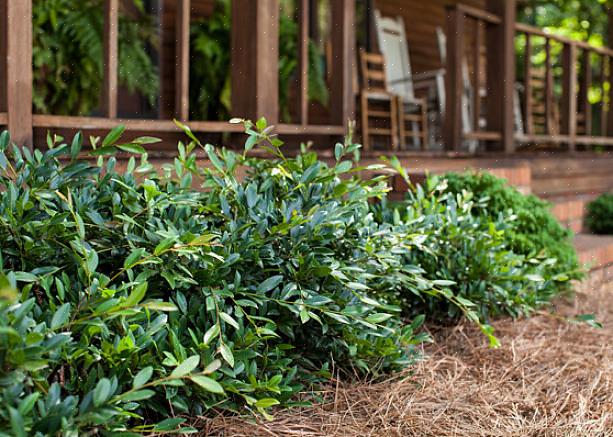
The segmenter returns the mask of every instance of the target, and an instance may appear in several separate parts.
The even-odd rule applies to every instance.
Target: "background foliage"
[[[98,108],[102,91],[103,75],[103,0],[33,0],[33,45],[34,87],[33,104],[35,112],[65,115],[87,115]],[[119,20],[119,82],[131,92],[138,92],[153,106],[159,93],[158,71],[149,53],[149,49],[158,45],[154,19],[144,13],[142,0],[131,0],[136,9],[140,11],[138,17],[121,13]]]
[[[613,234],[613,193],[605,193],[589,203],[587,209],[586,224],[591,231],[597,234]]]
[[[191,30],[192,54],[199,61],[190,63],[190,78],[196,86],[191,86],[190,103],[193,118],[206,120],[227,120],[231,114],[231,43],[230,39],[231,29],[231,0],[217,0],[215,10],[212,15],[193,24]],[[290,106],[291,100],[290,92],[292,83],[296,83],[298,62],[298,24],[293,15],[294,3],[290,0],[281,0],[281,12],[279,17],[279,102],[281,119],[287,123],[291,118]],[[321,52],[311,39],[309,42],[308,52],[309,60],[309,101],[327,105],[328,93]]]

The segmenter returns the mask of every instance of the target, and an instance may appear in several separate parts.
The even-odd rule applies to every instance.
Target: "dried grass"
[[[274,421],[268,422],[236,417],[219,417],[202,421],[199,426],[204,436],[348,436],[437,436],[537,436],[558,437],[613,436],[613,283],[599,290],[579,295],[574,301],[558,303],[558,315],[542,313],[532,318],[518,321],[500,320],[494,324],[503,347],[495,350],[488,348],[482,336],[472,326],[462,325],[435,333],[436,342],[426,349],[427,358],[410,371],[379,383],[337,384],[324,392],[325,403],[311,407],[276,412]],[[594,329],[582,324],[571,324],[559,315],[569,316],[593,311],[605,325],[604,329]]]

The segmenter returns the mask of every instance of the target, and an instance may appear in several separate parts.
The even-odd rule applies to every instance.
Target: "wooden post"
[[[551,39],[546,37],[545,46],[545,98],[544,102],[545,106],[545,126],[546,134],[552,136],[558,133],[555,125],[554,114],[553,109],[554,111],[553,84],[553,72],[551,46]]]
[[[525,132],[528,136],[534,134],[532,107],[532,103],[533,95],[531,77],[532,79],[532,36],[527,32],[525,35],[526,39],[525,49],[524,70],[524,120]]]
[[[592,107],[589,100],[589,91],[592,86],[592,76],[591,51],[587,49],[584,49],[582,63],[582,78],[580,90],[579,100],[581,103],[581,111],[584,116],[584,133],[587,137],[592,135]]]
[[[14,142],[19,145],[32,146],[33,137],[32,130],[32,37],[32,0],[6,0],[6,58],[6,102],[8,115],[8,128]]]
[[[348,127],[348,123],[355,119],[355,98],[353,90],[353,75],[356,70],[355,37],[355,0],[331,0],[332,33],[331,37],[332,41],[333,64],[331,68],[330,105],[330,120],[332,124]]]
[[[447,9],[447,27],[446,50],[447,54],[446,77],[446,95],[447,103],[444,120],[445,127],[444,132],[445,147],[451,149],[457,150],[461,149],[462,143],[462,95],[463,91],[462,68],[462,61],[464,53],[465,24],[463,12],[455,6],[449,6]]]
[[[569,139],[569,150],[574,152],[577,129],[577,70],[576,66],[577,56],[577,49],[576,44],[572,43],[564,44],[563,53],[563,74],[562,117],[562,132],[568,135]]]
[[[499,16],[502,24],[495,26],[489,26],[487,39],[488,69],[488,100],[488,129],[500,132],[502,147],[507,154],[515,151],[514,132],[514,117],[513,112],[514,86],[516,77],[515,64],[515,47],[514,42],[515,36],[516,0],[487,0],[487,7],[490,12]]]
[[[189,39],[190,31],[190,18],[191,4],[190,0],[180,0],[177,2],[176,43],[175,103],[175,116],[182,121],[187,121],[189,117],[189,63],[190,43]]]
[[[300,0],[299,15],[299,39],[298,44],[299,48],[298,65],[298,70],[299,74],[298,81],[298,119],[301,125],[308,125],[308,111],[309,105],[308,94],[309,90],[308,85],[309,63],[308,55],[309,37],[309,25],[310,15],[309,0]]]
[[[600,136],[604,137],[607,136],[608,114],[608,104],[606,96],[606,85],[605,85],[608,80],[607,71],[607,65],[609,62],[609,58],[603,54],[600,59],[599,81],[600,85],[601,94],[602,96],[600,106],[601,113],[600,128]]]
[[[105,0],[104,5],[104,31],[103,35],[104,45],[104,72],[103,95],[103,109],[107,118],[117,118],[118,94],[118,9],[119,0]]]
[[[473,121],[474,131],[480,131],[481,109],[481,51],[483,36],[483,31],[484,23],[478,18],[475,23],[475,36],[473,49],[475,58],[474,74],[475,76],[474,82],[473,105]]]
[[[279,40],[279,0],[232,0],[232,50],[231,54],[232,74],[232,116],[254,119],[265,117],[270,124],[277,124],[279,117],[279,85],[278,80]]]
[[[601,136],[613,135],[613,85],[613,61],[613,57],[603,56],[602,59],[602,76],[605,77],[606,64],[608,64],[608,70],[606,77],[609,83],[609,89],[608,104],[605,105],[604,100],[605,90],[604,79],[602,83],[603,95],[602,118],[601,122],[602,130]],[[608,23],[608,47],[613,47],[613,6],[609,5],[607,9]]]

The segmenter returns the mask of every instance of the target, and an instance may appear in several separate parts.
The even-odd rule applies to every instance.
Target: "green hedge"
[[[248,135],[243,154],[200,144],[185,126],[190,143],[180,144],[177,158],[158,172],[147,162],[145,146],[157,140],[146,136],[121,144],[121,126],[102,139],[92,139],[97,163],[78,159],[83,144],[80,134],[69,144],[57,137],[48,139],[47,151],[22,149],[11,145],[6,131],[0,138],[0,427],[6,435],[125,435],[191,431],[184,417],[221,412],[269,414],[269,407],[297,405],[296,394],[316,387],[334,372],[372,377],[410,365],[427,337],[419,328],[425,318],[452,321],[463,315],[479,325],[494,345],[496,341],[486,319],[499,314],[524,315],[547,300],[540,290],[556,278],[548,278],[544,260],[513,253],[508,247],[505,226],[472,214],[476,204],[469,195],[458,198],[442,193],[439,183],[420,190],[401,208],[386,208],[388,187],[383,177],[363,181],[354,160],[360,148],[349,141],[335,146],[335,162],[329,166],[305,148],[294,158],[286,157],[262,119],[255,125],[244,121]],[[114,154],[120,151],[140,155],[129,159],[127,170],[119,172]],[[209,156],[211,169],[197,166],[196,146]],[[255,147],[269,152],[270,159],[249,158],[248,152]]]

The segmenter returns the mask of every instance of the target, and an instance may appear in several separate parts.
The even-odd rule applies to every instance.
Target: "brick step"
[[[581,174],[585,174],[594,171],[610,171],[613,166],[613,154],[607,153],[608,154],[596,155],[588,157],[580,155],[571,158],[563,157],[537,158],[527,160],[532,170],[533,178],[556,177],[563,175],[576,173]]]
[[[580,233],[584,228],[584,221],[587,205],[591,199],[591,197],[586,198],[574,197],[569,198],[561,198],[554,201],[551,210],[552,214],[556,217],[561,224],[567,228],[571,229],[575,233]]]
[[[574,244],[577,250],[580,263],[585,264],[591,271],[613,265],[613,236],[609,236],[585,234],[577,234],[574,239]]]
[[[587,175],[576,177],[568,177],[563,174],[559,174],[546,179],[532,179],[532,192],[541,197],[548,199],[562,196],[577,195],[596,195],[613,189],[613,171],[606,174]]]
[[[575,244],[580,262],[585,265],[590,270],[586,279],[576,286],[577,291],[588,292],[598,289],[602,284],[613,282],[613,236],[600,236],[585,234],[580,234],[575,236]]]

